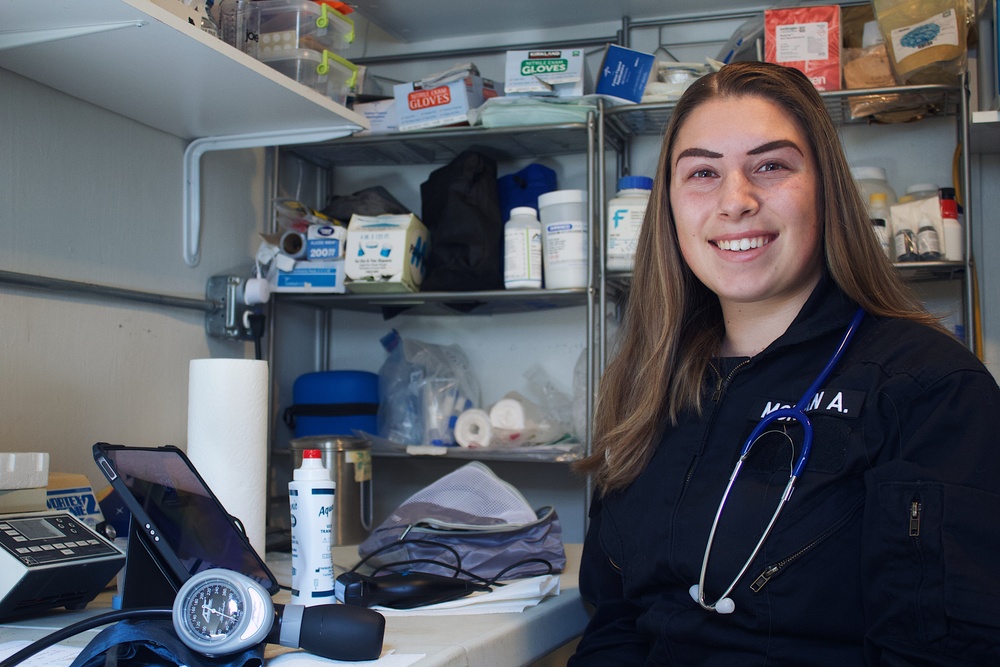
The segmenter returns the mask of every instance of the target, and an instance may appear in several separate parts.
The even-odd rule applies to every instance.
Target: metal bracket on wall
[[[245,279],[239,276],[225,275],[217,275],[209,279],[206,288],[206,299],[218,305],[215,309],[205,315],[205,330],[209,336],[220,339],[254,340],[247,322],[246,316],[253,311],[253,307],[245,305],[244,297]]]

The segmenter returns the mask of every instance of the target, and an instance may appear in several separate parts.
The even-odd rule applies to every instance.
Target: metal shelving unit
[[[294,147],[293,153],[326,167],[365,166],[396,166],[446,163],[467,150],[475,150],[498,161],[572,154],[588,152],[587,125],[583,123],[490,128],[468,126],[419,130],[400,133],[375,135],[359,134],[331,141]]]
[[[468,149],[477,151],[499,162],[554,156],[582,154],[586,156],[588,188],[591,192],[591,202],[595,201],[598,116],[595,112],[587,123],[488,128],[463,126],[378,135],[360,134],[324,142],[299,145],[286,149],[298,157],[330,170],[355,166],[381,167],[444,164]],[[533,312],[543,313],[552,309],[586,307],[587,348],[591,356],[587,377],[587,396],[593,396],[596,385],[595,349],[597,280],[600,274],[594,256],[591,262],[588,288],[547,290],[507,290],[370,294],[334,294],[278,293],[272,297],[278,307],[285,303],[309,307],[328,314],[339,311],[381,312],[385,317],[404,316],[470,316]],[[520,462],[562,462],[571,458],[556,449],[547,455],[522,451],[459,451],[455,450],[444,456]],[[330,316],[317,318],[315,337],[320,341],[335,336]],[[596,231],[596,205],[589,212],[589,246],[595,249],[598,237]],[[376,452],[380,455],[405,456],[404,451]],[[587,424],[594,406],[588,405]]]

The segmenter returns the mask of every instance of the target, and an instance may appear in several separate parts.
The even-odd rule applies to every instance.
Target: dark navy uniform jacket
[[[809,463],[763,548],[731,594],[736,610],[727,616],[704,610],[688,595],[691,584],[697,584],[710,526],[743,442],[763,414],[780,406],[794,405],[830,359],[857,307],[825,276],[786,333],[754,358],[713,360],[706,382],[703,414],[688,414],[665,433],[645,471],[627,489],[594,499],[580,577],[582,595],[596,610],[570,665],[922,665],[1000,665],[1000,390],[991,374],[963,345],[945,333],[912,322],[866,316],[837,368],[809,405],[815,436]],[[793,422],[771,430],[755,444],[722,515],[706,577],[706,599],[714,602],[741,569],[770,518],[802,440],[802,428]]]

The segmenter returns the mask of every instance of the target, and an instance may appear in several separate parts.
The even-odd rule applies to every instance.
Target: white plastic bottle
[[[608,271],[629,271],[633,269],[635,250],[653,183],[651,178],[643,176],[625,176],[618,180],[618,191],[613,199],[609,200],[607,212],[607,230],[606,263]]]
[[[292,603],[306,606],[333,603],[335,582],[331,548],[333,544],[333,525],[335,494],[335,483],[330,477],[329,470],[323,466],[320,449],[308,449],[303,451],[301,466],[293,471],[293,481],[289,482],[289,494],[291,513]]]
[[[542,228],[544,285],[546,289],[586,288],[588,284],[588,266],[589,260],[588,239],[587,194],[585,190],[558,190],[539,195],[538,200]]]
[[[891,205],[897,203],[897,196],[894,190],[888,183],[886,173],[884,169],[880,167],[868,166],[852,167],[851,172],[862,193],[864,201],[869,201],[872,194],[878,192],[886,194],[886,204]]]
[[[504,283],[506,289],[540,289],[542,285],[542,232],[536,209],[529,207],[514,207],[510,213],[510,218],[504,228]]]
[[[962,225],[959,221],[958,207],[954,195],[954,190],[950,188],[942,188],[940,194],[940,204],[944,235],[944,260],[959,262],[964,260],[964,230]]]

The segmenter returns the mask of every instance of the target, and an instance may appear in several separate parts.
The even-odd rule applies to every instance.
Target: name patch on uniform
[[[837,417],[845,419],[855,419],[859,417],[864,403],[865,393],[860,391],[831,389],[827,388],[816,393],[804,411],[808,414],[819,414]],[[766,399],[762,398],[755,401],[748,416],[751,421],[759,421],[771,413],[779,409],[794,407],[794,403],[773,399]],[[786,418],[778,421],[792,421]]]

